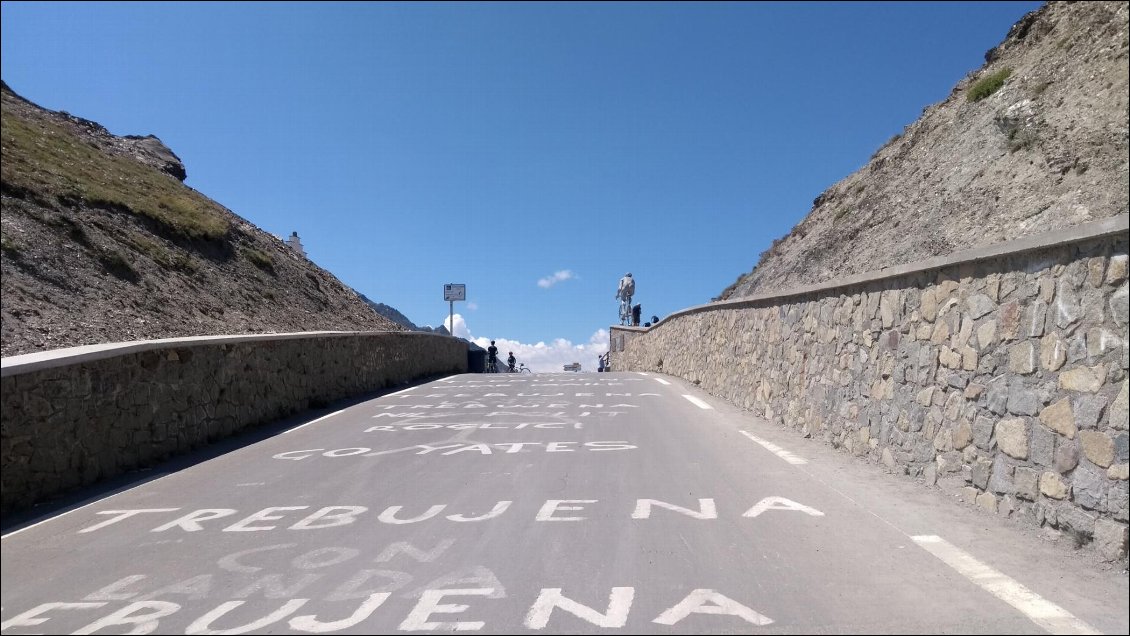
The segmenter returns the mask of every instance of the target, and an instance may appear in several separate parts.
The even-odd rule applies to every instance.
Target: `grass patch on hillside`
[[[999,90],[1012,73],[1012,69],[1008,68],[1004,68],[981,79],[974,83],[967,94],[967,100],[970,102],[976,102],[984,99],[990,96]]]
[[[18,258],[21,254],[21,247],[13,240],[9,236],[0,234],[0,249],[12,256]]]
[[[3,160],[0,175],[5,185],[15,189],[36,193],[45,200],[78,200],[92,206],[122,209],[152,219],[176,234],[189,239],[218,239],[228,232],[229,222],[216,206],[169,175],[125,157],[108,155],[84,141],[65,127],[42,118],[26,119],[4,108],[2,125]]]
[[[265,272],[274,273],[273,261],[269,255],[262,251],[254,248],[241,248],[241,253],[246,259]]]

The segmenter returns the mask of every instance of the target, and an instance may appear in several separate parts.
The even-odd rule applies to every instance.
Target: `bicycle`
[[[632,306],[630,297],[621,299],[619,310],[620,325],[630,325],[632,321]]]

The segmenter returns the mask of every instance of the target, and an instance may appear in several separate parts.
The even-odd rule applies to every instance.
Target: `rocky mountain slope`
[[[2,167],[0,171],[0,262],[2,273],[0,345],[5,356],[87,344],[198,335],[339,330],[404,330],[402,326],[377,314],[349,287],[274,237],[182,183],[186,173],[182,162],[155,137],[114,136],[97,123],[40,108],[2,85]]]
[[[1130,171],[1128,161],[1128,4],[1124,2],[1050,2],[1014,25],[1002,43],[986,53],[986,65],[960,81],[946,100],[925,109],[921,117],[875,152],[866,166],[819,194],[806,218],[764,253],[756,267],[722,292],[716,300],[789,289],[1062,228],[1127,212]]]

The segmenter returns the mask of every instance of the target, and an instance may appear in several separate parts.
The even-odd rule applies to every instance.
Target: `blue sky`
[[[800,221],[823,190],[864,165],[873,152],[951,90],[1036,2],[805,3],[212,3],[3,2],[1,75],[13,90],[39,105],[97,121],[116,134],[155,134],[180,156],[188,171],[186,183],[274,235],[298,232],[312,260],[373,300],[394,306],[418,324],[440,325],[447,317],[443,283],[465,283],[469,302],[456,303],[456,334],[495,340],[545,371],[574,359],[591,369],[617,319],[616,283],[631,270],[645,319],[709,301],[756,263],[761,252]]]

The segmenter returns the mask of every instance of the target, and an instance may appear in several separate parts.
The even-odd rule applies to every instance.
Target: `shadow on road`
[[[436,375],[389,387],[334,402],[323,408],[311,409],[274,422],[260,425],[151,466],[127,472],[65,493],[26,509],[9,512],[0,517],[0,534],[6,535],[96,502],[168,475],[178,472],[227,453],[256,443],[304,425],[332,413],[364,402],[440,379],[447,375]]]

